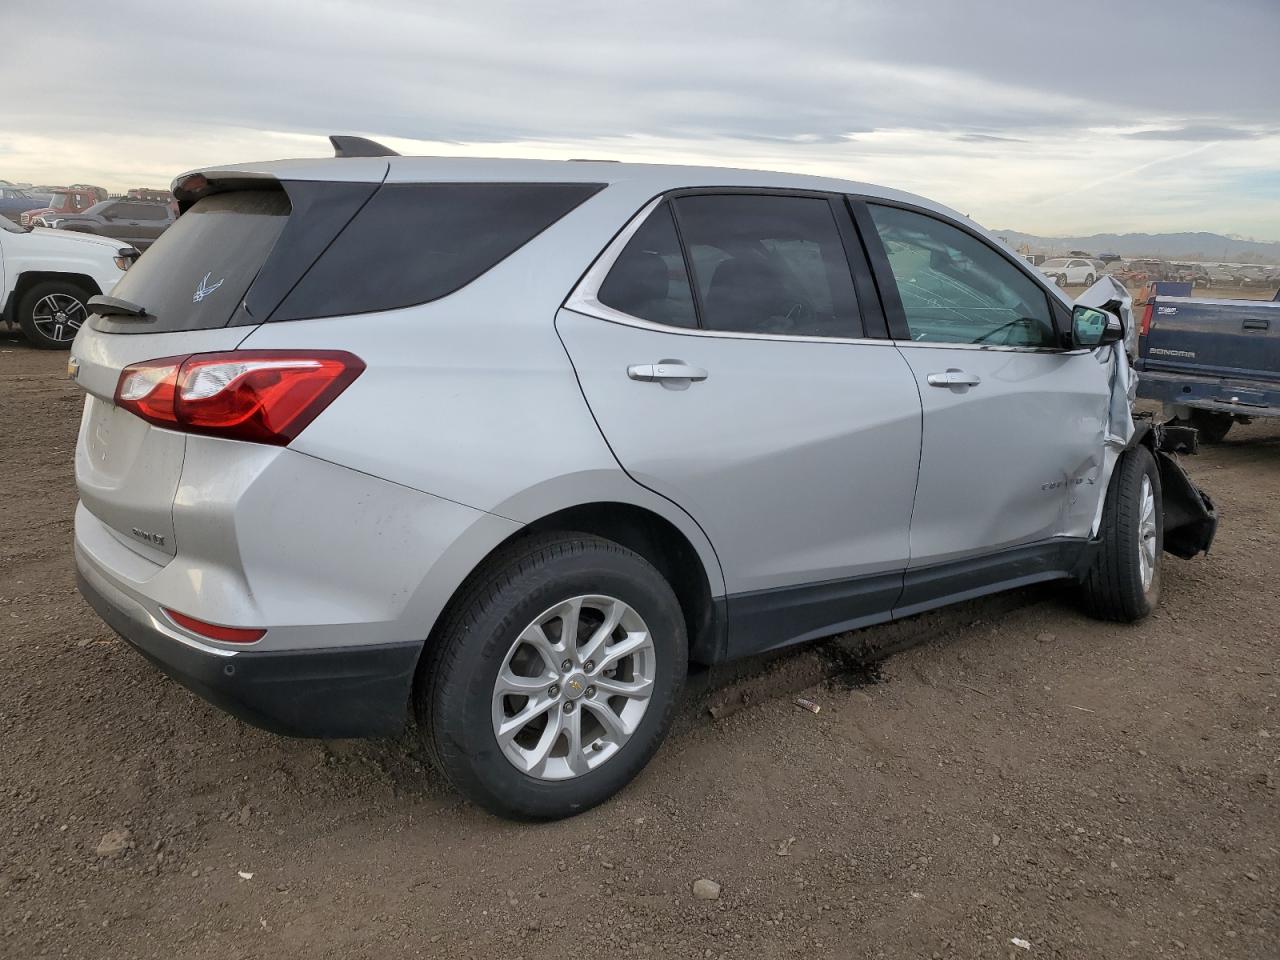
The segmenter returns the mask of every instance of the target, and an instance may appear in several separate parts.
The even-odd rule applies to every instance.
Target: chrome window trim
[[[595,307],[566,303],[563,308],[580,315],[599,320],[669,334],[717,339],[792,342],[806,342],[824,344],[857,344],[883,346],[895,346],[892,340],[875,338],[843,338],[777,334],[759,334],[729,331],[716,331],[663,325],[614,310],[597,303]]]
[[[596,259],[564,302],[563,308],[591,318],[664,333],[719,339],[852,344],[893,345],[893,340],[878,338],[860,338],[828,337],[782,334],[761,334],[745,332],[710,330],[661,324],[625,313],[600,302],[597,296],[600,287],[627,244],[648,218],[668,197],[669,192],[656,197],[635,214]]]
[[[969,343],[899,340],[890,340],[898,347],[905,348],[963,349],[968,350],[1049,354],[1056,355],[1076,355],[1090,352],[1089,348],[1077,348],[1067,349],[1056,347],[1037,347],[1009,345]]]

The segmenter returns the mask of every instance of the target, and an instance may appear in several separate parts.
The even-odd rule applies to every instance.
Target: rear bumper
[[[1168,372],[1159,372],[1142,369],[1138,375],[1137,397],[1144,399],[1157,400],[1167,404],[1212,411],[1236,416],[1259,417],[1280,417],[1280,385],[1254,381],[1244,382],[1228,378],[1210,377]]]
[[[273,732],[292,736],[336,738],[388,735],[401,731],[407,717],[414,672],[423,645],[421,641],[284,651],[230,651],[204,647],[166,632],[151,614],[105,582],[85,564],[77,551],[77,576],[80,594],[110,627],[169,676],[217,706],[251,724]]]

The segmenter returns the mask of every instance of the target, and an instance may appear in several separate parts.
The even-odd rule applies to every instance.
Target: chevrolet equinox
[[[1129,377],[1118,311],[1077,305],[980,227],[930,200],[857,182],[737,170],[591,162],[407,158],[360,138],[334,138],[337,157],[219,167],[177,178],[178,220],[92,309],[72,348],[71,372],[87,394],[76,454],[75,552],[81,593],[111,627],[178,681],[251,723],[292,736],[349,737],[395,733],[411,715],[433,761],[461,793],[502,816],[545,820],[586,810],[625,786],[660,747],[691,664],[711,665],[1040,581],[1073,579],[1094,615],[1125,622],[1145,617],[1159,600],[1162,549],[1191,557],[1212,539],[1213,507],[1160,448],[1159,428],[1134,423],[1116,385]]]

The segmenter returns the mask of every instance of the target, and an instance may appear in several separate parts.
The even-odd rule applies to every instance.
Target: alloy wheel
[[[49,339],[58,342],[69,342],[75,338],[76,334],[87,317],[86,307],[79,299],[69,294],[54,293],[41,298],[35,305],[32,312],[32,325],[43,335]]]
[[[1139,535],[1138,549],[1142,584],[1144,592],[1150,589],[1153,581],[1157,560],[1157,550],[1158,544],[1155,499],[1150,477],[1144,474],[1142,478],[1140,493]]]
[[[654,689],[657,663],[654,645],[648,627],[635,609],[617,598],[600,595],[572,597],[547,609],[521,632],[503,659],[492,693],[492,722],[494,734],[505,758],[522,772],[537,779],[562,780],[579,777],[601,766],[620,751],[634,734],[649,705]]]

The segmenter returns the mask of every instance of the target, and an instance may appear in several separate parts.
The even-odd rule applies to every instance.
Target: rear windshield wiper
[[[102,295],[97,295],[90,298],[86,304],[90,311],[101,316],[143,317],[147,315],[146,308],[129,301],[114,297]]]

